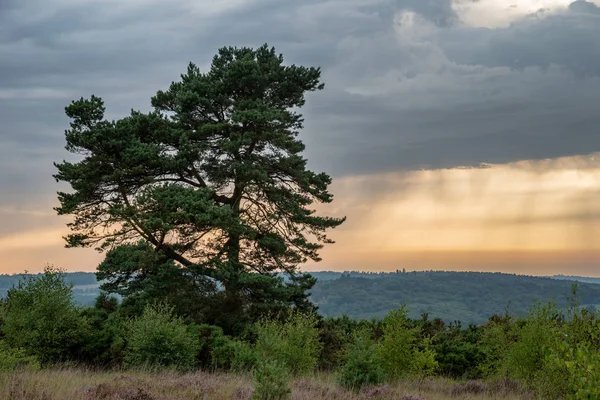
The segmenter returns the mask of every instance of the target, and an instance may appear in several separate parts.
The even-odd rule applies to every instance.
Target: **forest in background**
[[[424,313],[433,318],[438,317],[447,322],[459,321],[465,325],[485,323],[490,315],[508,313],[517,316],[524,316],[536,302],[554,301],[560,309],[566,307],[572,283],[577,280],[582,306],[594,311],[600,304],[600,285],[595,284],[595,278],[573,277],[540,277],[499,273],[436,271],[377,273],[352,271],[344,272],[323,271],[310,273],[317,279],[310,298],[324,316],[347,316],[356,319],[382,318],[391,310],[405,304],[410,318],[418,318]],[[100,292],[99,284],[94,273],[66,273],[66,281],[73,284],[73,295],[76,303],[82,306],[91,306]],[[22,275],[0,275],[0,298],[5,296],[8,290],[18,282]]]

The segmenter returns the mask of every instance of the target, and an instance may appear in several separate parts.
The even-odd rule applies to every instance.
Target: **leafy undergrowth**
[[[56,399],[107,400],[179,400],[190,399],[223,400],[227,399],[246,400],[252,397],[252,376],[246,375],[199,372],[187,374],[172,372],[151,373],[147,372],[98,372],[74,369],[26,371],[0,375],[0,398],[10,400],[52,400]],[[334,375],[319,375],[315,377],[299,379],[292,382],[291,400],[377,400],[401,400],[486,399],[532,399],[519,385],[511,381],[483,382],[476,381],[464,382],[441,379],[404,380],[395,385],[368,387],[357,393],[345,390],[336,385]]]

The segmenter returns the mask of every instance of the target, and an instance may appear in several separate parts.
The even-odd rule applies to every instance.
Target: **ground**
[[[171,372],[102,372],[79,369],[56,369],[58,370],[26,371],[0,375],[0,399],[15,400],[158,400],[201,400],[250,399],[252,392],[252,380],[250,375],[199,372],[186,374]],[[531,399],[530,395],[520,389],[518,384],[508,381],[484,382],[460,382],[443,379],[406,380],[393,385],[386,385],[364,389],[359,393],[349,392],[338,387],[335,383],[335,377],[329,374],[319,374],[313,377],[293,380],[292,386],[292,400],[315,400],[319,399],[332,400],[426,400],[469,399],[478,400],[507,399],[512,400]]]

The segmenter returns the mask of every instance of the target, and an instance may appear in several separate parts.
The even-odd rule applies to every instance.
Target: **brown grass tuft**
[[[12,375],[8,383],[7,394],[7,400],[52,400],[52,397],[43,389],[29,384],[23,379],[17,375]]]
[[[104,383],[101,383],[94,388],[85,390],[84,395],[84,400],[158,400],[153,396],[151,395],[143,389],[139,387],[119,387]]]
[[[481,382],[472,380],[462,384],[454,386],[451,390],[451,396],[462,396],[474,394],[482,394],[486,392],[488,388],[487,385]]]

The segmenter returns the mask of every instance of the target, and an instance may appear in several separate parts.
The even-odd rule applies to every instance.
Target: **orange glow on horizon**
[[[600,231],[600,157],[593,155],[487,166],[483,168],[401,172],[349,177],[334,179],[332,190],[335,195],[334,203],[318,209],[328,214],[348,217],[347,222],[330,234],[337,243],[322,250],[323,263],[308,263],[303,270],[360,270],[433,269],[495,271],[540,275],[561,274],[600,276],[600,241],[595,239]],[[67,233],[63,220],[38,210],[20,213],[18,221],[28,221],[28,225],[37,228],[0,236],[0,273],[18,273],[24,270],[40,271],[47,262],[74,271],[93,271],[103,256],[92,250],[64,249],[61,237]]]

